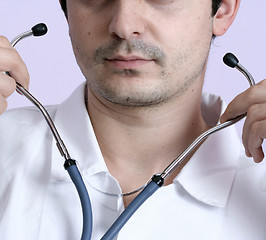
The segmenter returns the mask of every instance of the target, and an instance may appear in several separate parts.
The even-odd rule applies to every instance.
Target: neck
[[[156,107],[146,108],[136,108],[124,107],[101,101],[88,89],[88,100],[87,105],[96,136],[109,171],[119,182],[123,192],[128,192],[138,188],[143,185],[153,175],[162,171],[199,135],[208,128],[207,127],[201,115],[201,90],[192,94],[187,94],[173,101]],[[168,181],[168,185],[180,170],[179,168],[174,175]]]

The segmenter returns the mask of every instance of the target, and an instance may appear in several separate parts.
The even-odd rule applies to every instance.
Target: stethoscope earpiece
[[[228,54],[225,54],[223,58],[223,62],[228,66],[232,68],[235,68],[239,62],[239,61],[235,55],[231,53],[226,53]]]
[[[45,35],[48,31],[48,30],[47,26],[43,23],[40,23],[31,28],[32,32],[34,36],[41,36]]]

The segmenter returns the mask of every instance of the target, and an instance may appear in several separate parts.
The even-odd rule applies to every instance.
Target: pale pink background
[[[44,104],[55,104],[59,103],[67,97],[84,79],[75,61],[68,36],[68,27],[58,1],[54,0],[39,1],[37,0],[0,0],[0,34],[6,36],[11,40],[16,35],[29,29],[38,22],[45,22],[49,28],[49,33],[44,37],[38,38],[29,38],[20,43],[17,48],[27,65],[31,76],[30,91]],[[222,58],[225,53],[229,51],[234,52],[244,66],[250,70],[257,82],[266,78],[266,0],[243,0],[237,18],[229,31],[222,37],[217,38],[213,44],[210,56],[204,90],[221,95],[228,102],[238,94],[249,86],[247,81],[237,71],[227,67],[222,62]],[[25,105],[32,105],[27,100],[15,93],[9,99],[9,108],[12,108]],[[240,134],[241,122],[237,126]]]

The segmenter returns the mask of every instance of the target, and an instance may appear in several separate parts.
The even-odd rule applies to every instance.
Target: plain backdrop
[[[49,31],[46,36],[38,38],[29,38],[20,43],[16,47],[27,65],[31,76],[30,90],[44,105],[56,104],[62,102],[84,79],[76,63],[71,46],[68,34],[68,28],[67,23],[59,5],[59,1],[53,0],[40,1],[36,0],[0,0],[0,35],[6,36],[10,41],[18,34],[28,30],[37,23],[42,22],[47,24]],[[216,38],[212,45],[204,87],[204,91],[211,92],[222,96],[224,100],[228,103],[238,94],[250,86],[245,78],[236,70],[226,67],[221,60],[226,52],[232,52],[236,54],[241,64],[245,66],[253,75],[257,83],[266,78],[266,0],[242,0],[241,6],[237,17],[230,29],[224,36]],[[30,105],[32,104],[23,97],[15,93],[9,98],[9,108]],[[241,123],[237,123],[239,134],[241,134]]]

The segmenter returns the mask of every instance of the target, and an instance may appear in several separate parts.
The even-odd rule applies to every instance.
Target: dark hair
[[[65,14],[66,16],[67,11],[66,0],[61,0],[60,2],[62,10],[63,10]]]
[[[212,0],[212,15],[214,16],[219,8],[221,4],[222,0]],[[67,11],[66,0],[62,0],[60,1],[61,5],[61,6],[66,16],[67,16]]]
[[[214,16],[218,10],[221,4],[222,0],[212,0],[212,16]]]

